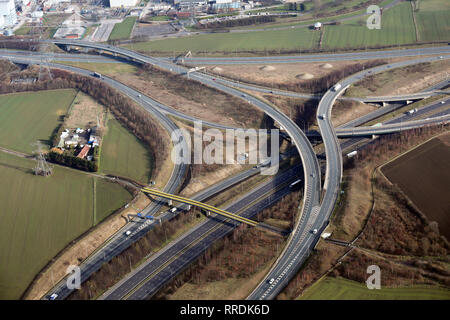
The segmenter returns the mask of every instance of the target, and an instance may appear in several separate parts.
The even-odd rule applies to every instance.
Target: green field
[[[170,21],[171,19],[170,17],[165,15],[166,16],[154,16],[149,19],[151,21]]]
[[[61,250],[68,244],[119,207],[130,201],[131,195],[124,189],[119,186],[71,169],[55,166],[53,175],[49,177],[34,176],[31,169],[36,165],[34,161],[14,156],[0,152],[0,176],[2,180],[0,189],[0,299],[18,299],[39,271]],[[96,193],[94,196],[94,183],[96,183]]]
[[[148,183],[151,173],[151,167],[152,161],[150,152],[146,148],[136,137],[129,132],[114,119],[108,120],[108,130],[104,138],[101,149],[100,171],[104,173],[128,177],[143,183]]]
[[[320,34],[306,28],[292,29],[276,31],[247,32],[239,33],[224,33],[197,35],[189,37],[178,38],[159,40],[148,42],[135,43],[131,45],[125,46],[134,50],[145,51],[172,52],[185,52],[189,50],[193,52],[206,51],[212,52],[217,51],[253,50],[257,51],[287,49],[307,49],[317,46]]]
[[[448,40],[450,39],[450,1],[434,0],[427,0],[425,1],[419,1],[419,11],[415,13],[417,23],[419,31],[419,41],[425,41]]]
[[[359,283],[354,281],[341,278],[326,277],[307,289],[299,298],[301,300],[427,300],[431,299],[436,300],[441,299],[450,300],[450,289],[438,287],[419,286],[417,285],[409,287],[391,288],[385,288],[369,290],[365,284]]]
[[[0,95],[0,146],[14,150],[27,153],[31,153],[36,147],[31,144],[39,140],[49,145],[48,142],[54,129],[61,123],[61,116],[65,115],[76,95],[76,91],[72,89],[64,89],[62,90],[56,90]]]
[[[135,23],[137,19],[137,17],[127,17],[120,23],[115,24],[113,29],[109,37],[109,40],[122,40],[129,39]]]
[[[21,27],[15,31],[14,30],[14,35],[26,35],[30,33],[31,29],[31,27],[29,26],[23,26]]]
[[[415,13],[418,27],[419,39],[416,38],[412,9],[409,2],[401,2],[383,13],[381,21],[381,29],[369,30],[366,25],[367,16],[347,20],[338,25],[325,25],[321,48],[328,50],[351,48],[360,48],[382,46],[395,46],[415,43],[421,41],[450,40],[450,5],[443,0],[420,1],[420,11]],[[310,21],[273,24],[266,26],[257,26],[239,27],[243,32],[233,33],[200,34],[188,37],[172,38],[132,44],[125,46],[131,49],[146,52],[158,52],[177,53],[190,51],[195,52],[206,52],[263,51],[318,49],[320,32],[311,30],[307,27],[301,28],[289,28],[289,26],[300,25],[310,26],[316,20],[324,22],[333,20],[337,17],[327,17],[322,19],[315,19]],[[350,17],[363,11],[358,11],[339,16],[339,18]],[[266,31],[245,32],[245,29],[255,29],[264,27]],[[280,30],[270,30],[278,27],[286,27]],[[382,6],[391,1],[383,1]]]
[[[381,21],[381,29],[375,29],[371,30],[366,27],[366,18],[351,20],[336,26],[325,26],[322,47],[326,49],[374,46],[380,45],[384,46],[391,45],[398,45],[412,43],[416,42],[415,30],[412,15],[411,5],[407,2],[404,2],[386,11],[383,15]]]

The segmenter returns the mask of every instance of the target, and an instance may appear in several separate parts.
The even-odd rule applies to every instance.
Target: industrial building
[[[111,8],[118,7],[129,7],[136,6],[138,0],[109,0],[109,3]]]
[[[211,0],[213,1],[209,1],[209,3],[211,10],[218,12],[222,11],[235,10],[239,10],[241,5],[241,4],[240,0]]]
[[[17,16],[16,11],[15,4],[14,0],[0,0],[0,27],[6,27],[14,25],[17,21]]]

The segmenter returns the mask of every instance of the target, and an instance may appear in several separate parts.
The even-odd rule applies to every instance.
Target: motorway
[[[431,96],[450,93],[450,91],[439,90],[449,85],[449,80],[445,80],[433,86],[427,90],[422,92],[405,94],[387,96],[365,97],[339,97],[336,99],[343,100],[356,101],[366,103],[376,103],[409,101],[420,100]],[[300,93],[296,92],[277,89],[267,87],[233,80],[214,74],[212,76],[216,82],[232,87],[264,93],[304,99],[313,99],[320,100],[323,95],[319,94]]]
[[[192,262],[217,240],[234,230],[238,223],[220,216],[207,220],[185,233],[157,254],[152,256],[139,267],[105,293],[101,298],[109,300],[122,299],[144,299],[157,292],[160,288]],[[290,192],[289,183],[297,179],[302,168],[297,166],[277,175],[243,196],[223,210],[235,213],[247,218],[251,218],[259,212],[277,201]]]
[[[153,227],[150,223],[143,228],[141,223],[131,221],[118,232],[108,239],[106,243],[102,246],[101,250],[97,250],[92,254],[80,265],[81,271],[81,282],[87,281],[91,274],[100,269],[102,264],[109,261],[127,248],[138,239],[144,235]],[[125,91],[124,93],[143,107],[152,114],[169,133],[175,132],[177,138],[176,141],[182,144],[181,153],[188,149],[185,141],[178,128],[172,120],[164,115],[150,104],[141,102],[135,95],[131,95]],[[171,193],[175,193],[181,184],[185,175],[186,169],[186,164],[179,160],[179,164],[175,164],[171,175],[163,191]],[[58,299],[64,299],[73,291],[67,288],[65,279],[63,279],[52,289],[52,293],[58,293]],[[143,215],[154,214],[161,208],[161,203],[153,203],[143,210]],[[25,60],[19,57],[15,62],[28,64],[31,60]],[[132,232],[132,236],[127,236],[123,233],[125,229]],[[182,157],[182,154],[177,155]],[[159,217],[163,219],[166,217]]]
[[[254,227],[258,225],[256,221],[242,217],[218,208],[211,205],[194,200],[188,198],[166,193],[153,188],[144,188],[140,190],[147,194],[158,197],[168,199],[179,202],[184,203],[188,205],[195,206],[208,212],[208,216],[212,211],[212,213],[243,223],[247,224]]]
[[[234,89],[225,87],[221,84],[216,83],[210,76],[199,74],[195,74],[197,80],[232,94],[246,99],[250,102],[258,106],[284,126],[299,151],[306,169],[305,181],[306,181],[305,189],[306,197],[304,202],[303,213],[298,221],[290,242],[279,260],[277,265],[284,265],[285,267],[277,278],[275,285],[270,287],[269,293],[265,292],[259,298],[271,298],[278,289],[284,287],[291,275],[292,271],[299,267],[302,259],[301,254],[305,250],[299,250],[300,243],[302,248],[309,248],[308,241],[305,237],[305,228],[315,224],[317,217],[327,216],[321,212],[327,213],[329,210],[319,208],[320,176],[320,172],[315,155],[311,151],[309,142],[297,126],[284,115],[273,109],[252,96],[244,95],[240,92]],[[339,169],[340,150],[335,148],[330,151],[330,142],[327,153],[327,141],[336,140],[333,126],[329,125],[327,126],[322,126],[321,131],[325,137],[324,139],[328,162],[325,187],[334,186],[334,193],[338,192],[340,178],[336,180],[340,175],[343,169]],[[157,61],[158,65],[175,72],[183,74],[186,70],[177,66],[169,65]],[[331,109],[332,104],[337,96],[329,91],[329,96],[335,98],[329,98],[325,96],[322,105],[327,106]],[[325,203],[328,208],[333,202],[334,195],[330,195],[327,199],[327,192],[321,206]],[[155,59],[147,57],[145,63],[150,63],[155,64]],[[139,54],[135,55],[133,52],[132,59],[141,59]],[[330,154],[335,154],[335,160],[328,160]],[[112,50],[122,51],[122,49],[113,48]],[[339,173],[331,175],[328,172]],[[275,266],[272,271],[278,271]],[[326,107],[319,106],[320,110]],[[330,169],[331,163],[334,167]],[[330,180],[330,175],[334,178]],[[127,51],[126,54],[131,55]]]
[[[265,112],[284,127],[291,140],[296,147],[300,155],[305,172],[309,173],[304,175],[305,189],[305,195],[300,214],[301,218],[297,220],[295,230],[290,238],[282,256],[289,256],[291,251],[296,249],[298,245],[299,237],[298,229],[300,224],[318,207],[320,199],[321,183],[321,178],[319,165],[313,149],[307,137],[291,119],[278,110],[274,109],[270,106],[258,99],[252,96],[244,94],[240,91],[215,82],[211,76],[194,72],[190,77],[209,86],[246,100]],[[55,40],[50,41],[56,44],[93,48],[112,52],[126,56],[134,60],[155,65],[159,67],[182,75],[187,73],[187,69],[162,60],[150,57],[128,50],[111,46],[92,43],[81,41]]]
[[[102,55],[97,55],[78,53],[77,54],[69,53],[30,52],[29,51],[10,49],[0,49],[0,55],[5,58],[13,58],[19,56],[27,57],[36,59],[37,55],[44,60],[55,61],[53,60],[60,61],[80,62],[84,63],[112,63],[117,64],[122,62],[113,57],[109,58]]]
[[[439,61],[440,57],[431,57],[405,61],[375,67],[352,75],[340,81],[341,86],[338,90],[331,89],[327,91],[320,101],[317,111],[317,120],[322,138],[325,147],[326,163],[326,167],[324,187],[325,192],[323,199],[319,208],[313,212],[308,222],[295,231],[300,234],[297,246],[291,253],[284,258],[279,260],[265,278],[250,295],[247,299],[274,299],[288,283],[305,261],[310,251],[319,239],[321,233],[313,234],[310,230],[315,229],[322,230],[327,226],[329,218],[333,212],[340,190],[343,168],[342,153],[335,130],[331,121],[331,113],[333,105],[339,95],[340,95],[352,84],[360,80],[364,77],[391,69],[424,62]]]
[[[378,59],[385,59],[409,57],[415,57],[427,55],[439,55],[450,54],[450,46],[440,46],[438,47],[414,48],[409,49],[389,50],[378,50],[358,52],[337,53],[323,54],[306,54],[286,56],[273,56],[251,57],[189,57],[185,58],[185,63],[189,65],[215,65],[238,64],[266,64],[289,63],[316,63],[323,62],[348,61]],[[166,58],[164,59],[168,60],[171,58]]]
[[[149,258],[139,267],[107,291],[100,299],[138,299],[149,298],[162,286],[169,281],[180,271],[191,263],[195,261],[198,255],[209,247],[216,238],[212,237],[205,241],[203,239],[205,234],[209,234],[212,229],[216,227],[213,222],[205,221],[202,225],[194,229],[188,231],[173,242],[159,254]],[[351,147],[363,140],[368,139],[352,139],[341,143],[341,146]],[[279,178],[271,182],[273,189],[280,189],[280,184],[286,182],[283,178]],[[289,188],[284,188],[278,192],[280,198],[290,192]],[[423,107],[429,112],[433,112],[435,108]],[[420,116],[419,112],[409,117],[414,118]],[[296,177],[288,180],[288,182],[295,180]],[[130,293],[139,290],[139,293]],[[388,122],[398,119],[396,118]],[[298,169],[294,168],[295,172]],[[208,226],[203,225],[208,223]]]
[[[307,195],[303,203],[301,217],[309,216],[310,212],[318,205],[320,194],[320,171],[317,159],[310,143],[304,134],[292,120],[282,113],[257,99],[251,96],[247,96],[247,101],[259,107],[280,123],[281,123],[291,137],[299,152],[307,172],[311,173],[305,176],[305,194]],[[217,83],[206,75],[199,74],[195,74],[196,79],[221,90],[241,98],[242,93],[232,88],[227,87]],[[172,71],[177,71],[181,74],[185,74],[186,70],[178,66],[167,66],[163,65],[158,65]],[[59,285],[57,292],[61,293],[61,297],[67,296],[68,289],[61,288],[65,285],[62,282],[60,287]],[[287,251],[291,250],[290,244],[292,240],[295,244],[297,233],[294,232],[294,235],[286,248]],[[82,274],[91,274],[94,268],[82,269]],[[109,258],[109,252],[113,253],[116,251],[106,249],[107,255],[105,259]],[[99,269],[99,259],[95,259],[95,266]],[[145,63],[155,63],[152,58],[149,62],[146,58]],[[127,241],[124,239],[123,234],[118,236],[119,239]],[[296,227],[304,220],[299,219]],[[133,239],[134,235],[134,230],[130,238]],[[128,87],[121,90],[130,90]],[[105,248],[100,251],[105,253]],[[136,96],[132,98],[136,101]],[[142,234],[142,230],[140,230],[139,234]],[[82,276],[82,281],[86,280]],[[136,59],[138,57],[132,56]],[[190,77],[195,78],[194,75]],[[117,244],[121,247],[123,245]]]
[[[336,129],[335,132],[336,136],[340,138],[349,138],[356,137],[377,135],[388,134],[394,133],[416,128],[419,126],[435,125],[448,123],[450,120],[450,114],[446,111],[444,115],[438,114],[428,119],[423,119],[412,121],[407,121],[403,122],[402,118],[396,119],[392,122],[385,125],[380,126],[347,128],[343,129]]]

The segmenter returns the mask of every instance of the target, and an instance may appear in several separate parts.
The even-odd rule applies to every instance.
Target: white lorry
[[[351,152],[346,155],[349,159],[350,158],[356,155],[357,153],[357,151],[355,150]]]
[[[333,87],[333,91],[335,91],[335,92],[339,90],[342,86],[340,83],[336,83]]]

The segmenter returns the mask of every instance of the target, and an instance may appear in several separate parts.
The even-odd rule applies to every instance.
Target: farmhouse
[[[86,144],[88,145],[84,145],[84,146],[77,156],[79,158],[84,159],[87,155],[90,149],[90,145]]]

